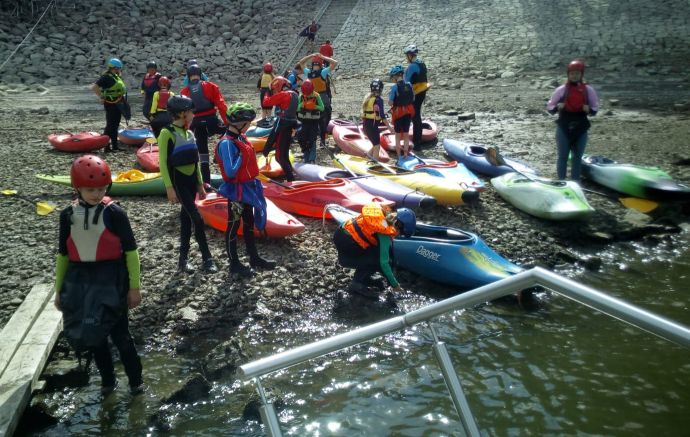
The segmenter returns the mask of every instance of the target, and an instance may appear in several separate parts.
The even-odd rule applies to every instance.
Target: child
[[[292,70],[287,72],[288,74],[284,76],[290,81],[292,89],[296,92],[301,87],[303,80],[303,68],[301,64],[297,64]]]
[[[370,92],[365,98],[362,104],[362,112],[361,117],[363,121],[363,130],[367,137],[371,142],[373,146],[368,155],[375,161],[379,161],[380,143],[380,138],[379,125],[383,123],[391,127],[386,117],[383,101],[381,95],[384,85],[380,79],[374,79],[370,85]]]
[[[105,151],[110,152],[119,151],[118,142],[118,129],[122,116],[129,120],[131,113],[129,105],[127,102],[127,90],[126,85],[121,76],[123,65],[122,61],[116,58],[112,58],[107,61],[107,71],[103,73],[97,81],[91,85],[92,92],[97,95],[104,107],[106,115],[106,125],[104,129],[104,135],[110,136],[110,144]]]
[[[150,61],[146,66],[147,70],[140,87],[140,91],[144,96],[144,101],[142,110],[144,117],[148,120],[150,120],[150,109],[154,93],[159,90],[158,83],[159,79],[163,76],[157,70],[157,63],[154,61]]]
[[[327,126],[331,119],[332,107],[331,100],[332,94],[331,85],[332,73],[337,67],[338,63],[335,59],[329,58],[315,53],[306,56],[299,60],[298,64],[304,64],[307,60],[311,59],[311,68],[304,68],[305,77],[311,80],[314,86],[315,91],[320,95],[324,104],[324,111],[322,111],[320,122],[320,137],[321,145],[325,147],[325,143],[327,132]],[[323,68],[323,61],[329,62],[329,67]]]
[[[264,98],[263,104],[277,107],[276,111],[277,119],[274,126],[275,140],[278,144],[276,152],[276,158],[284,172],[287,181],[291,182],[295,180],[292,165],[289,158],[289,150],[292,137],[292,130],[297,124],[296,114],[298,105],[298,96],[296,92],[292,90],[289,81],[282,76],[277,76],[270,84],[271,93]],[[267,156],[273,146],[268,140],[263,151],[264,156]]]
[[[174,93],[170,91],[171,81],[166,76],[162,76],[158,81],[159,90],[154,93],[151,105],[150,113],[151,119],[151,127],[155,136],[158,137],[162,128],[172,123],[172,118],[167,110],[167,105],[169,98],[174,96]]]
[[[297,116],[302,124],[299,137],[300,145],[302,149],[304,162],[314,164],[316,160],[316,140],[319,130],[319,120],[324,109],[324,105],[319,94],[314,91],[314,87],[311,80],[307,79],[302,84],[301,89],[302,93],[299,98],[297,112]]]
[[[262,258],[258,253],[255,242],[254,225],[261,231],[265,229],[267,213],[265,200],[261,183],[256,178],[259,173],[255,152],[253,147],[244,134],[257,114],[250,104],[237,102],[229,107],[226,115],[229,123],[227,133],[221,140],[215,150],[215,160],[219,165],[224,182],[219,191],[228,201],[228,221],[225,235],[226,247],[230,263],[229,274],[244,277],[253,276],[253,270],[240,262],[237,250],[237,234],[241,220],[243,224],[243,234],[251,267],[269,269],[274,269],[276,265],[275,261]]]
[[[260,103],[262,110],[262,118],[267,118],[271,113],[272,106],[265,106],[263,103],[264,97],[269,93],[270,89],[270,85],[275,76],[273,72],[273,67],[271,63],[268,62],[263,65],[262,69],[263,71],[259,79],[257,84],[257,88],[260,93]]]
[[[160,161],[160,170],[166,189],[168,200],[172,203],[181,203],[180,218],[181,225],[180,234],[180,250],[178,264],[178,272],[185,273],[191,273],[195,270],[188,260],[192,228],[202,255],[202,271],[214,274],[217,270],[206,240],[203,220],[195,205],[195,194],[201,199],[205,199],[206,194],[201,176],[199,151],[197,148],[194,134],[188,129],[194,117],[192,110],[194,106],[190,98],[182,96],[174,96],[168,101],[167,109],[173,119],[172,124],[162,129],[157,139]]]
[[[412,118],[415,112],[413,103],[414,101],[414,92],[411,84],[403,80],[404,70],[401,65],[396,65],[391,69],[389,74],[391,81],[395,82],[390,91],[388,104],[392,107],[392,118],[395,134],[395,147],[397,155],[407,157],[410,149],[409,138],[409,130]]]
[[[105,195],[112,182],[110,169],[106,162],[96,156],[84,155],[74,161],[71,168],[71,182],[79,198],[61,212],[59,230],[59,244],[56,267],[55,288],[55,307],[63,313],[64,333],[69,343],[79,352],[88,351],[92,353],[101,378],[101,394],[106,397],[116,389],[117,383],[108,338],[109,336],[118,350],[128,378],[131,395],[138,395],[144,391],[141,362],[128,328],[128,308],[136,308],[141,302],[139,256],[135,239],[126,212]]]

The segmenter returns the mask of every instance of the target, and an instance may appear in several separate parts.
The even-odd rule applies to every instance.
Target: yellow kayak
[[[479,193],[472,189],[466,190],[453,181],[433,176],[424,172],[412,171],[391,165],[384,165],[371,161],[366,158],[342,154],[337,154],[333,163],[341,168],[345,167],[358,174],[369,174],[389,179],[397,183],[419,191],[434,197],[440,205],[461,205],[476,202],[479,197]]]

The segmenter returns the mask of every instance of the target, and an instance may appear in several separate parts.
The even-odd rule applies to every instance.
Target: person
[[[193,100],[185,96],[174,96],[169,99],[167,108],[173,120],[170,125],[162,129],[157,139],[159,150],[160,170],[166,189],[167,198],[171,204],[180,202],[180,246],[178,264],[178,273],[193,273],[194,267],[188,262],[192,229],[202,255],[202,271],[209,273],[217,272],[206,238],[203,219],[197,209],[195,202],[195,196],[202,200],[206,198],[206,193],[201,175],[200,164],[200,155],[193,132],[186,128],[193,123],[194,115],[193,111],[194,105]]]
[[[411,84],[403,79],[404,71],[402,65],[397,65],[392,67],[389,73],[391,80],[394,84],[390,90],[388,103],[392,108],[391,112],[395,135],[395,149],[399,157],[408,155],[409,151],[409,129],[412,117],[415,113],[414,104],[414,93]]]
[[[151,121],[151,127],[156,138],[158,137],[162,128],[172,123],[172,119],[167,110],[167,104],[170,98],[176,95],[170,91],[171,83],[170,79],[163,75],[158,81],[159,91],[155,92],[152,99],[150,111]]]
[[[364,206],[360,215],[345,222],[336,230],[333,240],[338,252],[338,261],[343,267],[355,269],[353,280],[349,286],[347,291],[368,295],[370,286],[383,288],[384,284],[371,276],[380,271],[394,291],[402,291],[401,287],[392,271],[390,255],[394,238],[399,235],[410,236],[415,232],[416,218],[414,212],[407,208],[398,208],[396,212],[392,212],[378,203],[372,203]]]
[[[210,168],[208,142],[210,136],[225,134],[226,116],[227,106],[218,86],[214,83],[207,80],[202,80],[202,71],[198,65],[190,65],[186,71],[190,84],[181,90],[180,95],[191,98],[194,105],[194,117],[190,127],[194,134],[199,151],[201,172],[204,183],[210,184]],[[216,114],[220,112],[223,124]]]
[[[303,154],[303,158],[304,162],[314,164],[316,161],[316,140],[319,130],[319,122],[324,106],[323,102],[319,94],[314,91],[313,83],[308,78],[302,83],[297,110],[297,117],[302,124],[299,135],[299,141]]]
[[[384,124],[391,128],[386,116],[383,100],[381,96],[384,86],[383,82],[379,79],[374,79],[370,84],[370,92],[365,98],[362,104],[362,112],[361,117],[363,125],[363,131],[372,144],[372,148],[368,155],[377,162],[380,158],[380,136],[379,125]]]
[[[262,67],[262,73],[257,83],[257,89],[260,94],[260,103],[262,111],[262,118],[266,118],[270,115],[272,107],[268,106],[267,108],[263,103],[264,97],[269,93],[271,81],[275,78],[275,74],[273,72],[273,65],[269,62],[265,62]]]
[[[71,183],[77,193],[77,199],[61,212],[59,220],[59,238],[55,277],[55,307],[63,313],[63,328],[66,339],[77,352],[87,352],[92,354],[101,378],[101,394],[106,397],[116,389],[117,383],[108,336],[117,349],[127,375],[131,394],[138,395],[144,391],[141,361],[128,328],[128,309],[133,309],[141,303],[140,282],[140,262],[136,241],[127,215],[124,209],[105,195],[112,182],[110,168],[105,161],[95,155],[85,155],[73,160],[70,172]]]
[[[327,131],[327,126],[331,119],[332,109],[332,96],[331,83],[332,71],[337,67],[338,63],[334,58],[326,58],[317,53],[313,53],[300,59],[299,64],[304,64],[311,59],[311,68],[304,67],[304,71],[305,77],[311,80],[314,86],[315,91],[320,95],[324,104],[324,111],[322,111],[319,123],[321,146],[325,147]],[[323,68],[323,61],[329,62],[329,67]]]
[[[119,151],[118,140],[118,132],[121,119],[123,116],[128,121],[131,117],[131,111],[127,99],[127,91],[125,83],[121,76],[123,65],[122,61],[117,58],[112,58],[107,61],[107,69],[96,82],[91,85],[91,89],[96,95],[104,106],[106,117],[106,125],[104,129],[104,135],[110,136],[110,145],[104,150],[107,152]]]
[[[588,131],[590,125],[587,115],[595,116],[599,109],[599,99],[594,89],[584,82],[585,61],[577,59],[569,63],[566,68],[567,76],[567,82],[556,89],[547,103],[547,111],[552,114],[558,113],[556,133],[556,139],[558,155],[556,167],[558,179],[562,180],[566,179],[568,157],[572,151],[571,179],[579,182],[581,173],[581,161],[588,139]]]
[[[421,150],[422,138],[422,130],[423,132],[421,109],[430,85],[427,78],[427,68],[424,62],[417,58],[418,53],[418,49],[416,45],[412,44],[406,47],[404,51],[408,64],[404,76],[404,80],[411,83],[414,93],[414,101],[413,103],[415,112],[412,117],[412,123],[413,135],[412,142],[416,151]]]
[[[293,69],[288,71],[286,76],[284,75],[288,80],[291,84],[292,89],[295,91],[299,90],[303,82],[303,68],[301,64],[297,64]]]
[[[296,116],[298,104],[298,96],[296,92],[292,90],[289,81],[282,76],[277,76],[271,83],[269,95],[265,96],[263,103],[265,105],[275,106],[277,119],[274,125],[274,141],[278,144],[275,155],[278,162],[283,170],[287,181],[291,182],[295,180],[292,165],[289,158],[289,150],[292,138],[292,130],[297,124],[297,120]],[[267,141],[262,154],[267,157],[273,146],[273,141]]]
[[[228,221],[225,236],[226,249],[230,263],[229,270],[231,276],[249,277],[253,275],[253,270],[240,262],[237,249],[237,238],[240,222],[243,222],[243,233],[250,266],[254,268],[273,269],[277,266],[274,260],[262,258],[259,254],[255,243],[254,226],[260,231],[265,230],[267,215],[267,206],[260,181],[256,178],[259,173],[255,150],[244,134],[257,114],[248,103],[237,102],[227,109],[228,130],[215,149],[215,160],[218,164],[224,181],[219,190],[220,195],[227,198]]]
[[[321,25],[312,20],[310,24],[305,27],[299,34],[300,37],[306,37],[308,42],[308,51],[312,51],[314,47],[314,43],[316,34]]]
[[[188,68],[194,65],[199,67],[199,63],[197,59],[189,59],[185,70],[183,73],[183,87],[185,87],[189,85],[189,80],[188,76],[187,71]],[[209,79],[208,75],[202,69],[201,78],[202,81],[208,81]]]
[[[334,54],[333,46],[331,45],[331,41],[327,39],[324,43],[323,42],[319,48],[319,53],[324,57],[333,58]],[[323,63],[327,67],[329,66],[328,62],[327,61]]]
[[[141,82],[140,91],[144,98],[143,108],[142,111],[145,118],[150,121],[150,117],[151,103],[155,92],[159,90],[158,83],[159,80],[163,75],[157,71],[157,64],[155,61],[151,61],[146,64],[147,72]]]

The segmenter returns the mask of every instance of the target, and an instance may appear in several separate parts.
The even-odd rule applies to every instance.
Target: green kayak
[[[113,183],[108,194],[114,196],[140,196],[165,195],[166,192],[163,180],[159,173],[143,173],[139,172],[136,177],[131,177],[129,181],[122,177],[122,174],[113,177]],[[70,175],[59,175],[37,174],[36,177],[42,180],[66,186],[71,186]],[[222,177],[219,175],[211,175],[211,182],[212,186],[217,187],[222,183]]]
[[[657,167],[623,164],[603,156],[584,155],[582,159],[582,175],[606,187],[628,195],[647,199],[660,200],[690,200],[690,186],[674,181],[669,174]]]

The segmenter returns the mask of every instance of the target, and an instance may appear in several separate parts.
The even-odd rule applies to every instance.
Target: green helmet
[[[251,122],[256,116],[256,112],[250,104],[242,102],[236,102],[229,106],[226,113],[227,117],[229,123],[234,123]]]

